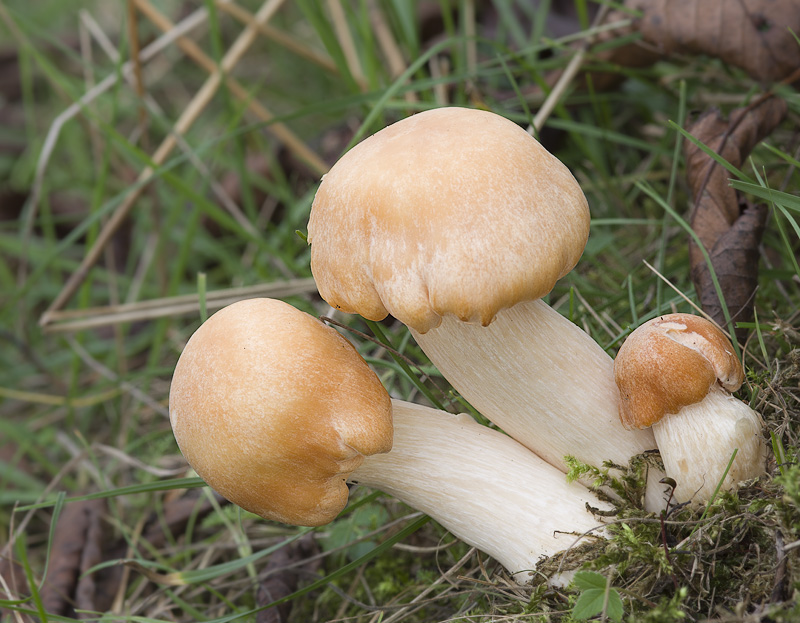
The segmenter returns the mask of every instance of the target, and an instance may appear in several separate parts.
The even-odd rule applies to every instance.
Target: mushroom
[[[570,546],[578,535],[600,525],[586,507],[609,508],[590,491],[578,483],[567,483],[563,474],[502,433],[479,424],[467,415],[456,415],[419,405],[390,399],[379,380],[348,341],[316,319],[278,300],[254,299],[227,306],[207,320],[189,340],[175,368],[169,399],[170,419],[177,442],[187,461],[210,486],[234,503],[265,518],[298,525],[322,525],[334,519],[347,503],[349,482],[381,489],[431,516],[458,537],[495,558],[520,580],[527,579],[540,556],[549,556]]]
[[[588,237],[590,221],[587,201],[570,171],[517,124],[491,112],[461,108],[441,108],[419,113],[384,128],[346,153],[323,178],[312,205],[308,228],[312,271],[321,296],[335,308],[379,321],[390,314],[408,326],[417,342],[447,380],[479,412],[551,464],[565,470],[565,455],[572,455],[584,463],[600,466],[606,459],[624,465],[633,456],[656,447],[650,431],[625,431],[618,419],[618,392],[614,382],[612,358],[585,332],[540,300],[579,260]]]
[[[615,376],[620,392],[620,420],[626,428],[652,427],[667,475],[678,482],[673,494],[677,500],[701,503],[709,500],[721,481],[723,490],[733,488],[738,482],[760,476],[765,472],[765,446],[761,434],[763,423],[759,414],[732,395],[743,383],[744,372],[728,338],[715,325],[701,317],[688,314],[668,314],[653,319],[641,325],[628,336],[619,351],[615,364]],[[735,452],[735,457],[723,481],[723,475]]]

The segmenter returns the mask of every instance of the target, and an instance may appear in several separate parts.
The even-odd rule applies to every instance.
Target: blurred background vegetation
[[[318,179],[348,147],[393,121],[434,106],[455,105],[490,109],[527,127],[572,170],[587,194],[593,217],[591,238],[580,264],[550,295],[549,303],[583,327],[612,355],[630,329],[661,312],[698,310],[689,255],[694,182],[683,151],[693,119],[714,109],[733,121],[723,140],[751,121],[759,126],[762,102],[779,102],[785,109],[771,128],[763,128],[732,171],[739,205],[766,204],[766,222],[741,279],[756,278],[752,320],[736,319],[749,380],[739,395],[762,413],[775,454],[768,476],[697,511],[685,509],[664,523],[631,505],[620,510],[625,519],[607,549],[582,552],[586,565],[608,579],[606,594],[620,597],[626,620],[798,621],[800,506],[798,443],[800,267],[798,263],[798,78],[761,50],[797,28],[798,2],[749,2],[745,25],[728,2],[596,3],[585,0],[314,0],[101,1],[10,0],[0,7],[0,620],[275,621],[571,621],[590,615],[574,607],[584,587],[517,586],[498,566],[388,496],[356,489],[352,508],[332,525],[311,531],[264,522],[219,500],[189,472],[172,438],[166,408],[171,374],[183,346],[206,314],[240,298],[269,295],[369,334],[361,320],[335,314],[316,294],[303,235]],[[394,396],[424,402],[410,378],[380,344],[345,330]],[[417,364],[416,373],[454,410],[468,409],[430,366],[403,326],[387,320],[385,341]],[[779,45],[796,56],[800,45],[792,34]],[[715,42],[716,48],[691,46],[692,38]]]

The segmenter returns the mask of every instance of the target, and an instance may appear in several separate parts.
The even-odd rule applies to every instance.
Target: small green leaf
[[[608,618],[615,621],[621,621],[624,613],[622,600],[618,591],[608,585],[606,577],[599,573],[588,571],[579,571],[574,577],[573,584],[582,591],[573,608],[572,614],[575,619],[585,620],[602,613],[605,605],[605,613]]]
[[[598,589],[605,590],[607,583],[606,577],[599,573],[592,571],[578,571],[573,578],[574,585],[579,589],[583,591],[590,589]]]
[[[572,613],[574,618],[585,620],[601,613],[603,608],[605,589],[592,588],[583,591],[576,602]]]
[[[620,594],[616,589],[611,588],[609,594],[606,610],[606,614],[612,621],[621,621],[624,613],[623,604]]]

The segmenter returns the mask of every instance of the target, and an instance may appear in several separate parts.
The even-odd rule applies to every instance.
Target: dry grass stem
[[[131,62],[123,64],[119,72],[113,72],[87,92],[76,102],[68,107],[53,120],[45,138],[37,163],[28,203],[30,207],[22,227],[23,239],[27,240],[30,236],[38,211],[44,177],[52,155],[62,130],[66,123],[81,113],[85,107],[114,86],[121,76],[128,77],[134,69]],[[178,38],[190,31],[206,20],[207,12],[201,9],[192,13],[179,23],[174,30],[157,39],[143,50],[140,56],[141,60],[145,62],[158,55]],[[5,7],[0,2],[0,15],[20,42],[25,40],[25,36],[19,32],[5,11]]]
[[[350,30],[346,15],[342,6],[340,0],[327,0],[327,5],[338,41],[346,61],[347,67],[354,80],[365,89],[368,84],[363,72],[357,49]]]
[[[551,307],[578,322],[612,357],[630,326],[671,311],[703,314],[691,283],[686,223],[676,224],[671,207],[691,205],[689,169],[680,147],[695,110],[715,101],[728,110],[758,100],[767,87],[720,57],[673,54],[651,67],[638,42],[645,21],[621,5],[588,19],[603,3],[577,3],[569,16],[557,6],[520,0],[406,3],[401,0],[208,0],[198,3],[131,0],[66,9],[56,0],[0,3],[0,30],[9,40],[0,60],[0,332],[0,623],[98,618],[167,622],[274,618],[279,609],[251,612],[285,595],[280,619],[307,622],[430,623],[434,621],[578,621],[589,581],[606,587],[596,618],[631,621],[793,621],[798,619],[800,346],[796,208],[800,136],[792,130],[798,114],[785,83],[769,92],[789,105],[789,117],[752,151],[744,175],[733,184],[746,202],[764,197],[771,214],[756,254],[762,273],[753,300],[758,312],[741,349],[747,384],[736,394],[763,417],[767,472],[701,507],[674,504],[666,484],[654,514],[642,508],[649,470],[662,461],[654,449],[632,458],[629,465],[569,463],[569,475],[614,494],[613,511],[588,516],[593,531],[565,534],[566,551],[530,561],[532,581],[521,585],[501,565],[390,495],[353,485],[347,509],[331,524],[308,529],[258,519],[203,487],[179,450],[168,419],[170,380],[181,349],[205,316],[242,299],[281,298],[336,328],[352,343],[393,398],[439,406],[486,423],[428,360],[405,326],[390,316],[375,324],[337,310],[319,298],[304,237],[315,192],[330,159],[384,124],[434,106],[481,107],[522,124],[574,173],[592,210],[590,243],[577,266],[550,294]],[[85,519],[95,534],[68,567],[82,586],[55,585],[61,604],[46,600],[70,541],[62,533],[82,531],[84,520],[62,519],[84,497],[101,498],[104,509]],[[575,583],[554,588],[550,579],[580,571]],[[503,468],[496,478],[513,480],[513,470]],[[289,347],[306,348],[297,334]]]
[[[96,359],[81,345],[71,336],[67,336],[66,339],[70,347],[80,358],[89,367],[108,380],[119,383],[119,388],[150,408],[155,412],[167,419],[169,416],[167,408],[131,383],[120,379],[118,374],[111,370]]]
[[[216,7],[244,24],[255,24],[261,34],[302,58],[306,59],[333,74],[340,75],[340,71],[330,56],[315,50],[293,36],[274,27],[267,23],[259,24],[255,22],[254,15],[234,2],[226,0],[215,0]],[[364,91],[368,88],[366,82],[360,85]]]
[[[420,605],[420,603],[440,585],[446,582],[452,584],[452,580],[457,572],[470,560],[472,559],[476,552],[476,548],[471,548],[467,553],[446,571],[442,572],[439,577],[435,580],[425,589],[418,594],[402,609],[384,620],[383,623],[395,623],[414,611],[414,607]]]
[[[472,79],[476,75],[478,54],[477,53],[477,41],[476,36],[477,32],[476,23],[476,13],[475,0],[466,0],[463,4],[463,23],[466,52],[466,68],[468,79]]]
[[[534,117],[532,124],[528,128],[528,132],[533,135],[538,134],[556,106],[563,97],[572,81],[576,76],[583,63],[587,51],[596,38],[600,31],[595,28],[603,22],[609,10],[608,5],[602,5],[595,18],[592,29],[586,32],[582,43],[560,76],[558,80]]]
[[[253,99],[252,94],[235,79],[227,74],[232,70],[234,62],[230,67],[225,67],[226,61],[222,60],[225,84],[239,100],[246,103],[251,113],[259,120],[267,124],[266,129],[271,133],[299,158],[310,166],[317,174],[322,175],[328,170],[328,165],[312,150],[307,147],[284,123],[274,122],[275,115],[263,105]],[[186,55],[211,74],[219,78],[217,64],[193,41],[186,37],[179,37],[176,43]],[[175,27],[169,19],[155,8],[149,0],[134,0],[142,13],[162,31],[168,32]],[[266,25],[266,20],[256,15],[246,21],[246,32],[260,32],[260,26]]]
[[[50,324],[45,327],[45,331],[64,333],[123,323],[138,322],[160,318],[180,316],[199,313],[200,307],[199,294],[190,294],[109,306],[57,311],[53,313]],[[263,297],[278,298],[316,293],[316,285],[312,277],[284,282],[276,282],[252,286],[208,291],[205,296],[206,307],[209,311],[216,310],[242,299]]]
[[[730,338],[730,334],[727,328],[723,328],[717,323],[707,314],[688,296],[683,292],[646,260],[642,260],[642,262],[647,268],[667,285],[691,307],[699,314],[711,322]]]
[[[436,81],[433,86],[433,93],[436,104],[441,107],[447,106],[449,102],[447,88],[445,81],[449,72],[449,63],[447,57],[438,55],[431,58],[428,64],[429,69],[432,78]]]
[[[140,55],[140,47],[138,25],[138,16],[134,0],[127,0],[128,18],[128,31],[130,50],[131,63],[133,64],[133,75],[136,94],[141,98],[144,98],[145,92],[141,60]],[[147,112],[146,107],[142,104],[139,108],[140,124],[141,132],[147,126]]]
[[[396,78],[403,74],[407,68],[407,63],[401,50],[387,22],[384,14],[375,0],[370,0],[369,5],[369,18],[379,45],[384,56],[388,64],[392,78]],[[417,95],[412,91],[407,91],[404,95],[404,99],[411,103],[419,101]]]

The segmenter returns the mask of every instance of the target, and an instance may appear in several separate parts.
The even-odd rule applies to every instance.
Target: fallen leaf
[[[758,249],[764,229],[767,213],[766,206],[751,206],[741,201],[739,195],[728,183],[730,173],[694,144],[687,140],[685,149],[688,183],[692,191],[693,205],[689,215],[689,223],[708,253],[731,317],[736,322],[747,322],[753,319],[754,296],[758,280]],[[700,116],[688,129],[691,134],[736,168],[740,168],[755,145],[772,132],[786,114],[786,103],[772,96],[763,100],[757,105],[735,110],[728,121],[715,109]],[[690,259],[693,281],[704,311],[722,326],[726,326],[723,309],[702,250],[690,240]],[[746,338],[747,330],[737,330],[737,339]]]
[[[615,49],[606,59],[611,62],[627,66],[641,66],[642,54],[669,57],[678,54],[711,56],[742,69],[755,79],[766,83],[784,80],[796,72],[800,66],[800,46],[794,35],[800,32],[800,0],[626,0],[625,6],[628,11],[614,10],[606,17],[606,24],[630,18],[630,10],[642,13],[623,33],[619,29],[612,34],[616,37],[638,31],[642,41]]]
[[[66,503],[58,519],[50,548],[51,552],[49,570],[42,587],[41,594],[46,611],[51,614],[84,618],[93,618],[92,612],[106,612],[112,605],[121,582],[123,565],[106,566],[94,573],[86,572],[106,561],[122,559],[129,547],[128,539],[120,536],[113,540],[104,518],[107,512],[105,499]],[[171,539],[181,535],[192,518],[200,519],[214,510],[214,505],[198,491],[190,491],[164,503],[161,514],[154,512],[145,524],[142,536],[155,549],[161,548]],[[175,585],[183,584],[170,576],[162,576],[134,563],[130,564],[156,582]],[[10,563],[0,560],[0,573],[11,569]],[[15,577],[24,583],[24,574],[15,568]]]
[[[76,610],[105,611],[110,605],[110,598],[100,590],[95,578],[85,573],[93,566],[102,561],[102,552],[106,544],[106,535],[103,518],[107,511],[105,500],[88,500],[67,504],[59,516],[51,545],[49,570],[41,590],[41,596],[46,611],[50,614],[85,617],[77,615]],[[110,580],[112,575],[106,570],[103,578]]]

